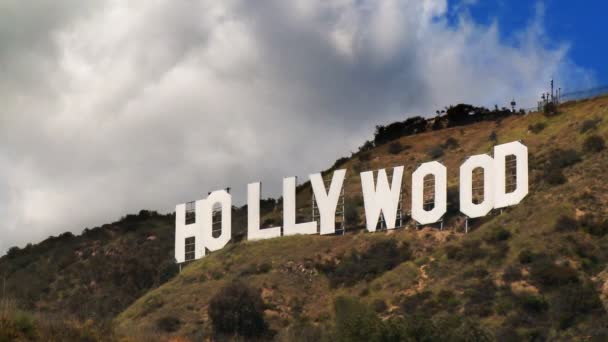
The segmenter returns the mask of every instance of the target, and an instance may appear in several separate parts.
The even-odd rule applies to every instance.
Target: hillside
[[[264,321],[270,329],[262,339],[291,340],[348,339],[371,339],[367,336],[345,338],[344,325],[354,321],[369,324],[372,333],[391,332],[394,340],[417,331],[428,338],[460,340],[463,331],[473,332],[472,340],[495,338],[502,340],[607,337],[608,277],[608,233],[605,170],[608,165],[608,150],[594,150],[589,137],[608,137],[608,97],[561,105],[559,115],[549,117],[537,112],[525,116],[483,112],[483,121],[469,120],[445,129],[447,116],[430,122],[413,117],[404,128],[397,123],[379,127],[374,143],[369,142],[351,156],[339,159],[324,175],[337,168],[346,168],[347,233],[342,236],[294,236],[258,242],[245,242],[246,207],[233,208],[233,242],[223,250],[187,265],[179,275],[173,260],[174,216],[144,211],[74,236],[70,232],[21,249],[13,248],[0,259],[0,271],[4,281],[0,320],[0,340],[11,340],[20,337],[47,340],[114,340],[113,331],[132,340],[163,340],[172,335],[196,340],[214,335],[207,304],[221,289],[237,280],[260,292],[264,308]],[[404,208],[409,208],[410,174],[420,163],[438,159],[448,167],[448,211],[443,232],[437,226],[417,228],[406,218],[403,229],[370,233],[363,232],[363,204],[358,173],[404,164]],[[458,167],[468,155],[491,152],[492,145],[521,139],[530,149],[530,194],[520,205],[470,222],[472,231],[464,235],[462,218],[458,211]],[[281,224],[281,198],[262,201],[262,221],[266,225]],[[303,183],[297,190],[298,220],[310,219],[310,183]],[[345,316],[344,312],[358,312],[361,316]],[[436,335],[438,330],[459,335]]]
[[[91,318],[102,321],[112,318],[139,297],[151,289],[165,282],[178,272],[178,268],[173,262],[173,215],[160,215],[154,212],[142,211],[137,215],[128,215],[119,221],[91,229],[86,229],[81,235],[75,236],[69,232],[56,237],[51,237],[36,245],[29,245],[22,249],[14,247],[0,259],[0,273],[4,280],[4,296],[17,302],[18,306],[23,309],[61,316],[85,319]]]
[[[608,138],[608,96],[559,106],[560,115],[548,116],[539,113],[501,118],[407,136],[362,151],[340,161],[336,167],[348,169],[345,184],[350,221],[344,236],[295,236],[257,242],[239,242],[186,266],[184,270],[165,284],[145,294],[114,319],[117,333],[137,340],[180,336],[195,340],[214,335],[208,312],[209,302],[223,287],[237,280],[259,291],[265,307],[264,318],[270,330],[266,337],[281,340],[317,340],[322,336],[339,340],[364,339],[392,332],[393,339],[422,337],[461,340],[543,340],[548,339],[605,340],[608,336],[608,184],[605,171],[608,166],[608,151],[596,141]],[[404,189],[410,189],[410,175],[419,163],[439,159],[448,169],[448,211],[443,232],[437,226],[417,228],[408,220],[404,229],[367,233],[359,229],[363,223],[361,198],[359,172],[401,165],[405,166]],[[530,155],[530,193],[519,205],[473,221],[470,234],[464,234],[457,202],[458,167],[467,156],[490,152],[493,145],[520,139],[528,146]],[[299,218],[309,218],[310,185],[304,184],[298,190]],[[263,221],[280,223],[280,211],[274,210],[264,215]],[[405,190],[405,208],[409,208],[409,191]],[[358,326],[357,333],[369,335],[354,336],[352,326]]]

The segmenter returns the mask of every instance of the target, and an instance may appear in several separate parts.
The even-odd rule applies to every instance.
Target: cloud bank
[[[336,0],[332,1],[290,0],[115,1],[86,2],[73,0],[43,1],[34,5],[16,0],[5,1],[0,5],[0,218],[0,251],[67,231],[80,232],[83,228],[98,225],[143,208],[172,211],[175,204],[204,197],[208,191],[232,185],[236,198],[243,198],[247,182],[262,180],[264,196],[279,194],[282,176],[305,175],[328,167],[338,157],[346,154],[371,136],[374,125],[417,115],[429,116],[444,106],[461,102],[505,106],[513,97],[524,106],[532,106],[551,75],[569,85],[591,82],[593,76],[568,60],[568,44],[548,40],[543,30],[542,8],[517,35],[502,38],[498,22],[480,26],[467,13],[466,4],[449,11],[446,0]]]

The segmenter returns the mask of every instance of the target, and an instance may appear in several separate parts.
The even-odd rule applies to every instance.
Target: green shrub
[[[598,125],[602,120],[599,118],[597,119],[589,119],[582,122],[579,130],[582,135],[588,131],[596,129]]]
[[[569,216],[565,215],[561,215],[557,220],[554,226],[555,231],[562,232],[566,232],[573,231],[577,230],[578,226],[578,222],[573,218]]]
[[[432,292],[428,291],[421,291],[409,296],[403,298],[400,303],[400,307],[404,314],[409,314],[416,313],[423,314],[421,313],[430,314],[432,308],[430,304],[432,297]]]
[[[258,273],[263,274],[263,273],[267,273],[272,269],[272,265],[270,263],[266,262],[265,262],[261,264],[260,264],[258,268]]]
[[[535,134],[537,134],[544,130],[546,128],[546,124],[544,122],[540,122],[538,123],[529,125],[528,128],[529,131]]]
[[[372,306],[375,312],[380,313],[381,313],[387,310],[388,307],[385,301],[381,299],[377,299],[373,301]]]
[[[591,215],[585,215],[581,220],[580,224],[585,232],[593,236],[602,237],[608,234],[608,220],[604,220],[602,221],[598,219]]]
[[[577,320],[590,315],[596,319],[606,321],[607,317],[606,313],[596,291],[591,284],[583,283],[571,283],[566,286],[561,287],[556,294],[552,303],[553,309],[552,311],[559,328],[566,329],[574,325]]]
[[[371,160],[371,153],[369,152],[362,152],[358,154],[358,160],[363,162]]]
[[[337,169],[345,163],[351,159],[348,157],[339,157],[329,169],[328,171],[332,171]]]
[[[382,332],[382,341],[433,341],[442,340],[442,333],[430,317],[418,314],[412,314],[404,319],[394,318],[384,324]]]
[[[459,327],[455,331],[449,335],[450,337],[445,340],[456,341],[464,341],[487,342],[494,341],[492,334],[481,326],[476,320],[472,319],[463,319],[463,321]]]
[[[330,332],[325,331],[320,327],[310,322],[310,320],[306,317],[299,316],[295,320],[288,328],[281,331],[275,340],[277,341],[300,342],[315,342],[322,341],[324,335],[328,335]]]
[[[521,264],[529,264],[533,261],[535,260],[536,254],[528,250],[524,250],[520,252],[518,256],[518,259]]]
[[[488,255],[488,251],[482,247],[480,241],[470,240],[463,241],[461,246],[454,245],[450,245],[446,246],[446,254],[448,259],[452,259],[462,261],[472,261],[485,258]]]
[[[389,144],[388,151],[390,154],[394,154],[394,155],[398,154],[404,150],[404,146],[399,142],[397,141],[394,142]]]
[[[535,314],[539,314],[546,311],[549,305],[546,300],[542,297],[537,295],[531,294],[524,294],[518,298],[521,306],[526,312]]]
[[[170,333],[178,331],[181,325],[181,321],[177,318],[173,316],[165,316],[156,321],[156,325],[159,330],[165,332]]]
[[[558,185],[566,183],[567,180],[563,173],[563,169],[574,165],[582,160],[580,153],[573,149],[555,149],[543,158],[538,159],[538,165],[534,168],[539,168],[543,170],[543,177],[546,183],[553,185]]]
[[[511,235],[510,231],[504,228],[500,227],[500,228],[493,229],[488,232],[485,236],[484,238],[486,242],[491,243],[498,243],[510,239]]]
[[[578,282],[579,281],[577,271],[566,265],[558,265],[549,258],[547,257],[542,257],[533,262],[531,266],[531,276],[534,281],[543,286],[548,288],[555,287]]]
[[[246,284],[238,280],[232,282],[221,288],[217,294],[213,296],[210,302],[208,312],[211,319],[213,329],[216,334],[222,334],[231,335],[235,334],[249,338],[262,336],[267,332],[268,326],[264,319],[264,313],[265,305],[262,300],[259,292]]]
[[[503,273],[502,278],[505,282],[512,282],[517,281],[522,279],[522,275],[521,268],[515,265],[510,265],[505,268],[505,269]]]
[[[457,148],[460,146],[458,140],[452,137],[448,137],[442,146],[443,148],[448,149],[452,149]]]
[[[474,267],[466,269],[463,273],[463,277],[466,279],[471,278],[476,278],[480,279],[484,278],[489,275],[489,271],[485,268],[483,266],[479,266],[475,265]]]
[[[382,240],[373,244],[367,251],[360,253],[354,250],[337,265],[324,265],[320,267],[322,271],[326,273],[332,286],[335,287],[340,285],[351,286],[362,280],[370,280],[387,271],[392,269],[401,263],[411,259],[412,254],[408,245],[404,243],[399,246],[395,240]]]
[[[371,141],[367,140],[363,145],[359,147],[358,152],[361,153],[366,152],[371,150],[375,147],[375,143]]]
[[[450,290],[442,289],[437,294],[437,302],[441,305],[443,309],[447,310],[449,312],[453,312],[460,305],[460,301],[458,296],[454,292]]]
[[[545,182],[549,184],[550,185],[559,185],[567,183],[567,179],[563,173],[564,172],[560,169],[556,168],[552,168],[545,172],[544,177]]]
[[[596,153],[600,152],[605,149],[605,143],[604,139],[600,136],[596,135],[592,135],[585,139],[584,143],[583,144],[583,150],[587,153]]]
[[[334,302],[335,318],[336,341],[377,341],[381,330],[381,321],[373,311],[355,298],[342,296],[336,298]]]
[[[583,160],[579,152],[573,149],[555,149],[550,152],[548,162],[549,167],[556,168],[564,168],[572,166]]]
[[[498,139],[497,135],[498,134],[494,131],[493,130],[489,136],[489,140],[494,143],[496,143]]]
[[[430,148],[427,152],[428,156],[433,159],[438,159],[444,155],[444,150],[442,146],[437,146]]]
[[[473,315],[481,317],[487,317],[493,313],[493,303],[496,297],[496,287],[492,279],[482,279],[466,289],[464,295],[468,299],[464,307],[466,315]]]
[[[241,276],[248,276],[257,274],[261,274],[269,272],[272,268],[272,264],[265,262],[259,265],[258,265],[254,263],[248,265],[243,268],[239,274]]]

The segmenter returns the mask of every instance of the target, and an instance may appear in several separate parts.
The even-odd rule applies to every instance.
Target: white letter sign
[[[226,190],[218,190],[220,191],[215,191],[210,194],[204,204],[202,219],[203,221],[203,228],[204,246],[211,251],[216,251],[221,249],[228,243],[231,238],[231,217],[232,203],[231,196]],[[213,208],[216,203],[221,204],[221,234],[217,238],[213,236],[212,227],[213,229]],[[197,209],[197,215],[199,212],[197,207]]]
[[[284,224],[283,222],[284,236],[300,234],[306,234],[308,235],[317,233],[317,226],[316,221],[301,223],[296,223],[296,177],[291,177],[283,179],[283,214]]]
[[[259,240],[277,237],[281,236],[281,227],[276,227],[260,229],[260,198],[261,184],[259,183],[253,183],[248,185],[248,191],[247,195],[248,199],[248,240]]]
[[[401,189],[403,170],[403,166],[394,167],[391,187],[389,185],[386,170],[382,169],[378,171],[378,176],[377,185],[374,187],[373,171],[369,171],[361,173],[361,178],[366,218],[367,230],[371,232],[375,232],[380,213],[384,215],[387,229],[395,229],[396,217]]]
[[[445,213],[447,209],[447,172],[445,166],[436,161],[422,164],[418,168],[412,175],[412,218],[420,224],[431,224],[439,221]],[[428,175],[434,175],[434,208],[428,211],[424,209],[424,178]]]
[[[528,148],[518,141],[494,146],[494,156],[483,154],[470,157],[460,167],[460,211],[469,218],[477,218],[487,215],[491,210],[518,204],[528,193]],[[296,192],[296,177],[283,178],[283,227],[260,228],[260,204],[261,182],[248,184],[247,191],[247,240],[259,240],[298,234],[319,234],[324,235],[335,234],[337,202],[344,204],[342,196],[346,173],[345,169],[333,171],[332,180],[327,189],[321,173],[310,174],[310,181],[313,197],[319,212],[319,230],[316,221],[297,223]],[[186,204],[176,205],[175,240],[175,258],[178,263],[199,259],[205,256],[206,250],[215,251],[222,249],[231,239],[232,196],[225,190],[211,192],[207,199],[194,202],[194,223],[186,224]],[[397,216],[401,209],[400,204],[404,166],[393,167],[393,176],[389,185],[386,169],[378,169],[376,181],[372,170],[360,174],[366,221],[366,231],[375,232],[382,214],[388,230],[396,228]],[[447,168],[438,161],[422,163],[412,174],[411,209],[411,218],[421,225],[426,225],[439,222],[447,211]],[[483,169],[483,202],[474,203],[473,174],[476,169]],[[430,175],[434,177],[433,194],[433,209],[425,209],[425,178]],[[216,204],[221,205],[221,230],[218,236],[213,237],[213,209]]]
[[[495,175],[494,169],[495,165],[493,158],[485,154],[470,157],[460,168],[460,211],[470,218],[475,218],[487,215],[494,207],[494,187],[493,187]],[[477,168],[483,168],[484,201],[477,204],[473,203],[473,171]]]
[[[336,170],[333,174],[332,180],[329,191],[327,193],[326,191],[322,176],[320,173],[310,175],[311,185],[313,189],[314,195],[320,214],[320,234],[323,235],[331,234],[335,233],[335,212],[342,188],[346,172],[343,168],[342,170]]]
[[[494,147],[494,154],[496,178],[495,186],[494,207],[501,208],[518,204],[528,193],[528,148],[519,142],[511,142]],[[510,155],[515,156],[516,160],[516,190],[510,193],[506,193],[506,188],[505,184],[506,178],[506,157]]]

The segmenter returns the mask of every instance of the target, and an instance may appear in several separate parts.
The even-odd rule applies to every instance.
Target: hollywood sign
[[[482,154],[469,157],[460,167],[460,211],[470,219],[485,216],[493,209],[502,208],[518,204],[528,194],[528,151],[526,146],[519,142],[513,142],[495,146],[493,156]],[[335,233],[336,208],[340,197],[346,173],[346,169],[334,170],[330,186],[326,189],[321,173],[310,174],[310,181],[319,213],[319,222],[315,221],[296,223],[296,177],[283,178],[283,227],[260,228],[260,201],[261,183],[250,183],[247,189],[248,223],[247,240],[258,240],[298,234],[317,234],[326,235]],[[186,252],[190,253],[188,260],[196,260],[205,256],[206,250],[215,251],[222,249],[231,239],[231,217],[232,199],[231,194],[224,190],[210,192],[209,197],[194,202],[194,222],[186,225],[186,204],[177,204],[176,209],[175,240],[175,258],[178,263],[186,261]],[[432,224],[440,221],[447,210],[447,168],[437,161],[422,163],[412,174],[411,209],[411,218],[422,225]],[[376,181],[372,170],[360,174],[366,221],[366,227],[369,232],[375,232],[381,213],[384,217],[386,229],[395,229],[402,184],[404,166],[394,167],[390,184],[385,169],[378,170]],[[428,211],[424,207],[424,178],[428,175],[434,176],[434,207]],[[479,168],[483,169],[483,201],[477,204],[473,199],[473,171]],[[508,192],[506,188],[506,161],[508,156],[515,156],[515,190]],[[221,233],[215,237],[212,231],[214,207],[219,205],[221,209]]]

